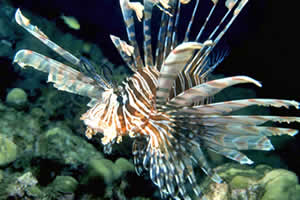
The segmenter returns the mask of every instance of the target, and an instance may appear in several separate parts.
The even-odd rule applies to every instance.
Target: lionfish
[[[276,135],[288,135],[293,136],[298,133],[295,129],[264,126],[266,121],[281,122],[300,122],[300,117],[253,115],[238,115],[231,112],[253,105],[263,106],[286,107],[292,106],[298,109],[300,104],[296,101],[273,99],[245,99],[213,103],[211,98],[225,88],[242,83],[251,83],[261,87],[259,82],[247,76],[236,76],[209,81],[208,76],[224,58],[224,55],[216,56],[212,52],[215,47],[249,0],[226,0],[225,5],[227,11],[219,23],[205,40],[200,41],[201,36],[210,20],[219,1],[211,0],[212,7],[196,38],[192,41],[189,35],[200,0],[195,0],[195,5],[182,42],[178,42],[178,37],[177,33],[181,8],[191,0],[144,0],[143,4],[139,2],[131,2],[127,0],[119,0],[126,28],[129,44],[125,41],[116,36],[110,35],[111,39],[124,61],[134,74],[126,79],[120,86],[116,86],[104,76],[97,74],[91,63],[85,58],[78,58],[51,41],[48,37],[17,10],[15,16],[17,23],[61,56],[67,61],[83,70],[78,71],[62,63],[30,50],[21,50],[16,53],[14,61],[22,67],[29,66],[41,71],[48,73],[48,82],[52,82],[57,89],[89,97],[91,99],[88,104],[89,110],[80,117],[87,127],[85,134],[89,139],[98,133],[103,133],[102,143],[105,152],[109,153],[112,148],[112,144],[121,142],[123,136],[129,135],[133,140],[133,151],[134,162],[137,174],[149,171],[151,180],[159,189],[162,198],[185,199],[191,199],[192,195],[187,192],[188,188],[192,189],[196,196],[206,199],[199,186],[192,166],[197,165],[215,182],[221,183],[223,179],[209,166],[204,150],[210,150],[242,164],[253,164],[250,159],[240,151],[252,149],[269,151],[274,149],[268,137]],[[156,50],[152,49],[151,26],[152,12],[154,8],[161,11],[161,22],[157,38]],[[143,49],[144,61],[141,57],[142,53],[136,39],[135,24],[135,15],[139,21],[143,21]]]

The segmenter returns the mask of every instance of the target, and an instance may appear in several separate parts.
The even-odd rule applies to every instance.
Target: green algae
[[[15,144],[9,139],[4,136],[0,133],[0,167],[4,166],[16,160],[17,156],[17,145]]]
[[[15,108],[20,109],[26,107],[26,106],[28,102],[27,96],[26,92],[22,89],[18,88],[13,88],[15,89],[10,90],[6,97],[6,103],[9,105],[14,107]]]
[[[51,186],[53,189],[55,191],[63,193],[74,193],[76,191],[78,184],[77,180],[70,176],[57,176],[53,182],[52,181]]]
[[[295,196],[295,194],[299,194],[299,185],[297,177],[294,173],[283,169],[273,169],[266,165],[259,165],[254,168],[247,166],[242,166],[237,164],[227,163],[229,164],[222,165],[216,168],[220,175],[224,180],[224,182],[220,184],[212,182],[208,178],[202,183],[202,188],[206,188],[205,194],[208,199],[221,200],[289,200],[299,200],[299,196]]]

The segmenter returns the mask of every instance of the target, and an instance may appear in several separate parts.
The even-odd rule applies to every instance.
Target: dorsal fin
[[[167,56],[172,48],[170,48],[169,37],[168,37],[170,32],[174,31],[173,26],[174,19],[170,19],[170,17],[164,17],[162,23],[166,23],[166,20],[168,20],[168,27],[166,32],[165,25],[162,24],[160,29],[162,33],[167,32],[165,33],[164,48],[164,56],[159,55],[163,51],[160,49],[157,50],[157,57],[163,59],[167,64],[163,63],[161,68],[161,70],[157,64],[159,70],[161,74],[158,80],[157,102],[162,105],[168,101],[169,97],[175,94],[173,91],[177,92],[175,89],[170,93],[172,87],[177,87],[176,82],[176,78],[174,73],[174,69],[176,71],[177,75],[181,74],[185,77],[191,77],[195,81],[192,83],[185,83],[184,80],[190,80],[189,78],[183,79],[183,83],[180,83],[181,89],[188,89],[196,83],[200,83],[206,80],[207,75],[213,71],[213,70],[219,62],[214,62],[216,64],[210,65],[211,52],[231,25],[247,2],[249,0],[226,0],[225,5],[227,11],[222,18],[217,26],[213,30],[208,38],[205,39],[203,43],[198,44],[203,47],[198,49],[197,48],[195,56],[193,53],[188,59],[184,58],[184,62],[180,61],[181,65],[185,66],[175,67],[179,63],[173,64],[175,63],[169,64]],[[212,0],[213,5],[209,13],[196,38],[196,42],[200,40],[203,32],[211,17],[212,16],[218,2],[218,0]],[[194,6],[195,6],[189,22],[184,41],[186,43],[189,39],[189,35],[192,25],[198,4],[198,1],[196,1]],[[172,78],[168,77],[168,83],[160,79],[166,79],[166,74],[172,74]],[[159,42],[158,48],[161,48],[161,42],[159,39],[158,44]],[[176,10],[169,8],[173,14]],[[225,57],[221,57],[216,61],[220,61]],[[170,84],[170,80],[174,80],[172,84]],[[225,21],[228,21],[226,25],[224,25]],[[172,36],[177,35],[174,32]],[[157,62],[158,64],[160,60],[158,58]],[[232,14],[230,19],[227,18]],[[186,85],[189,87],[181,87]],[[179,17],[176,13],[176,18]],[[224,29],[220,30],[221,26]],[[162,96],[162,89],[164,94]]]
[[[136,2],[132,3],[127,0],[120,0],[120,3],[130,43],[134,48],[132,61],[137,69],[144,67],[140,54],[139,48],[135,36],[135,32],[133,12],[134,10],[139,20],[142,18],[141,10],[144,14],[144,20],[143,24],[144,32],[144,43],[143,45],[145,66],[153,66],[153,61],[151,39],[151,22],[153,6],[155,5],[163,10],[161,18],[161,22],[157,42],[155,56],[155,67],[160,73],[158,80],[156,99],[158,104],[163,105],[169,100],[171,88],[176,84],[176,78],[181,74],[192,79],[192,83],[181,83],[181,89],[188,89],[198,83],[201,83],[206,80],[206,76],[212,71],[219,62],[215,62],[215,65],[210,65],[210,54],[216,45],[228,29],[248,0],[240,0],[236,7],[238,0],[226,0],[225,5],[228,10],[207,39],[202,43],[192,42],[188,44],[183,44],[189,40],[189,35],[200,0],[196,0],[191,18],[189,22],[185,36],[184,43],[176,47],[177,39],[176,31],[179,21],[181,3],[188,3],[191,1],[177,0],[144,0],[144,6]],[[207,17],[196,38],[196,41],[200,39],[201,35],[209,21],[219,0],[211,0],[213,5]],[[220,28],[233,10],[234,11],[231,18],[224,28],[220,32]],[[129,57],[123,60],[129,60]],[[122,58],[127,57],[123,55]],[[190,80],[189,78],[183,80]],[[216,37],[214,35],[218,33]],[[182,87],[186,85],[188,87]]]
[[[228,10],[214,30],[210,35],[208,39],[209,40],[213,40],[214,44],[214,45],[210,47],[200,56],[199,57],[200,52],[200,50],[197,54],[196,57],[198,57],[196,60],[196,64],[197,62],[198,64],[201,59],[203,64],[207,61],[208,57],[214,48],[218,43],[223,36],[229,28],[240,12],[244,7],[247,4],[248,0],[241,0],[236,8],[234,9],[238,1],[239,0],[228,0],[225,2],[225,6],[226,6]],[[225,20],[232,11],[234,8],[233,14],[231,18],[224,28],[220,32],[216,37],[217,38],[213,39],[214,34],[218,31],[220,27],[224,22]],[[200,63],[195,70],[194,73],[195,76],[202,74],[200,73],[206,73],[202,71],[201,70],[203,66]],[[211,69],[210,72],[212,71]]]
[[[146,66],[153,66],[152,46],[151,41],[151,23],[153,4],[148,0],[144,0],[144,19],[143,23],[144,39],[144,61]]]
[[[120,39],[120,38],[113,35],[110,35],[110,37],[113,43],[119,52],[119,53],[124,61],[127,65],[133,72],[137,71],[137,69],[135,65],[134,61],[132,57],[132,55],[134,51],[134,47],[133,47],[130,45],[129,45],[124,41]]]
[[[196,38],[196,41],[200,41],[201,34],[202,34],[207,24],[215,9],[218,2],[218,0],[212,0],[213,4],[214,4],[209,13],[206,19],[199,32]]]
[[[176,1],[173,1],[173,5],[170,9],[171,16],[169,16],[168,21],[167,31],[166,34],[164,44],[164,51],[163,55],[164,61],[172,50],[172,37],[174,30],[175,18],[176,6]],[[179,0],[177,3],[180,3]]]
[[[172,43],[171,48],[173,49],[177,46],[178,42],[178,38],[177,34],[179,22],[180,17],[181,3],[182,2],[178,2],[176,14],[175,24],[174,25],[172,39]]]
[[[162,13],[161,20],[160,28],[159,30],[157,42],[155,56],[155,65],[158,70],[160,70],[161,66],[163,62],[163,53],[165,37],[167,30],[167,24],[169,16],[165,13]]]
[[[183,68],[193,55],[195,50],[203,48],[203,45],[199,43],[193,42],[187,42],[179,45],[173,50],[171,52],[167,58],[166,59],[163,66],[160,71],[160,74],[158,80],[158,87],[156,95],[157,104],[164,105],[165,103],[168,99],[171,88],[173,83],[176,79],[178,74]]]
[[[141,68],[144,66],[142,62],[139,49],[138,44],[136,40],[136,37],[134,23],[134,18],[132,12],[133,7],[130,7],[131,3],[130,4],[129,0],[120,0],[120,6],[122,11],[123,17],[126,27],[127,35],[131,45],[134,47],[134,51],[133,56],[136,68]]]
[[[184,40],[184,42],[189,41],[189,36],[191,29],[194,19],[196,12],[198,8],[199,2],[199,0],[196,0],[196,3],[194,7],[192,15],[187,28]]]

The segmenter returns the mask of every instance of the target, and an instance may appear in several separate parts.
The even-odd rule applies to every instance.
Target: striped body
[[[113,142],[116,138],[119,142],[122,136],[129,135],[134,138],[137,134],[145,136],[153,135],[153,140],[151,144],[153,148],[159,148],[159,144],[163,142],[158,140],[165,140],[164,136],[159,135],[161,131],[170,136],[169,130],[172,129],[170,125],[172,121],[166,113],[160,112],[156,109],[156,104],[155,99],[158,76],[159,72],[148,67],[142,68],[144,69],[139,70],[131,77],[128,80],[123,86],[123,92],[119,97],[111,91],[107,92],[104,103],[101,101],[88,110],[81,118],[88,127],[86,135],[89,138],[98,132],[105,133],[101,143],[105,144]]]
[[[223,17],[207,38],[201,40],[216,7],[221,1],[213,0],[205,0],[212,6],[205,21],[195,39],[191,39],[189,35],[200,0],[144,0],[143,4],[126,0],[120,0],[120,5],[127,31],[128,43],[115,35],[110,36],[113,43],[126,64],[134,73],[123,85],[116,87],[103,77],[97,74],[90,63],[85,59],[79,59],[53,42],[17,10],[15,17],[18,24],[60,55],[66,60],[76,66],[84,69],[85,74],[50,58],[29,50],[21,50],[16,53],[14,61],[22,67],[29,66],[48,74],[48,81],[53,83],[57,89],[89,97],[91,100],[87,106],[91,108],[81,118],[87,127],[85,135],[89,138],[98,133],[103,134],[102,142],[106,153],[111,152],[112,144],[122,142],[122,137],[128,135],[133,138],[133,159],[137,173],[141,175],[143,171],[149,171],[150,179],[159,189],[162,198],[168,198],[190,200],[191,196],[187,191],[187,187],[191,188],[197,197],[206,199],[198,186],[193,166],[197,164],[214,182],[221,183],[222,179],[214,171],[210,166],[202,149],[210,150],[242,164],[250,164],[254,163],[240,150],[262,150],[267,151],[275,149],[267,136],[287,135],[294,136],[298,131],[294,129],[264,126],[264,122],[300,122],[300,117],[249,115],[235,115],[231,112],[253,105],[280,107],[292,107],[299,108],[299,103],[291,100],[271,99],[243,99],[231,101],[212,103],[211,98],[225,88],[238,84],[251,83],[259,87],[263,86],[259,82],[247,76],[236,76],[213,80],[209,80],[208,76],[224,58],[227,53],[213,52],[214,48],[245,6],[249,0],[226,0],[224,6],[228,9]],[[190,2],[194,2],[194,7],[183,42],[178,41],[177,31],[179,27],[181,7]],[[161,18],[161,24],[157,37],[156,49],[152,48],[151,30],[152,16],[157,6],[162,11]],[[143,21],[143,30],[144,38],[142,54],[136,40],[135,25],[135,15],[138,21]]]

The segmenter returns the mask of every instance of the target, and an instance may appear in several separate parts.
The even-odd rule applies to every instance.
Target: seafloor
[[[124,35],[124,30],[117,1],[106,0],[85,2],[75,1],[59,1],[9,0],[0,2],[0,147],[0,199],[61,200],[88,200],[97,199],[135,200],[160,199],[158,190],[152,183],[147,175],[136,176],[131,155],[131,142],[128,138],[121,144],[113,146],[113,153],[105,156],[100,142],[101,136],[88,140],[84,135],[85,128],[79,117],[86,111],[88,99],[56,90],[52,85],[46,83],[46,75],[31,69],[22,69],[11,62],[18,49],[31,49],[63,62],[61,58],[16,24],[13,16],[17,7],[21,7],[24,14],[54,41],[77,56],[84,55],[97,65],[108,65],[113,71],[113,79],[118,83],[131,73],[121,61],[113,46],[109,42],[108,33]],[[266,88],[257,90],[253,87],[235,87],[215,97],[216,101],[231,99],[262,97],[291,99],[300,101],[297,77],[293,62],[289,60],[290,52],[284,37],[288,33],[282,33],[272,26],[275,21],[279,23],[284,19],[276,15],[277,7],[276,1],[272,6],[265,3],[250,2],[245,15],[241,16],[240,28],[234,27],[232,33],[234,37],[227,42],[232,52],[216,72],[221,76],[245,74],[262,81]],[[292,137],[271,138],[277,151],[263,152],[251,151],[245,153],[256,163],[251,166],[242,166],[212,153],[207,154],[225,182],[221,184],[214,183],[208,178],[202,175],[200,169],[196,169],[202,187],[208,200],[300,200],[300,186],[298,180],[300,173],[300,140],[298,136]],[[62,15],[75,16],[81,25],[80,30],[75,30],[61,19]],[[264,109],[263,114],[290,115],[300,115],[296,110],[285,111],[281,109]],[[258,108],[252,107],[243,111],[254,115]],[[288,127],[300,128],[299,125],[292,124]]]

